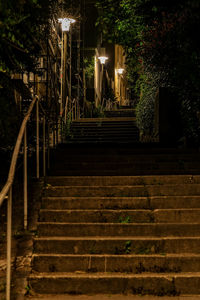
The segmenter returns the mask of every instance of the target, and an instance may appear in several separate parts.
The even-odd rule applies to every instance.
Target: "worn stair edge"
[[[195,223],[189,223],[191,224],[183,223],[132,223],[128,224],[110,223],[70,223],[48,222],[38,222],[38,234],[45,236],[64,236],[62,235],[69,236],[132,236],[153,236],[158,237],[165,236],[170,236],[183,237],[181,236],[189,237],[200,236],[200,225]]]
[[[59,254],[122,254],[126,254],[128,249],[129,254],[162,254],[171,253],[175,254],[184,253],[194,253],[199,254],[200,244],[200,237],[140,237],[134,237],[130,236],[124,237],[66,237],[57,237],[54,236],[50,237],[34,237],[34,246],[35,252],[40,253],[44,253],[48,254],[53,252]]]
[[[49,208],[75,209],[73,208],[79,209],[87,207],[87,209],[147,209],[182,208],[200,208],[200,196],[171,196],[149,197],[80,197],[82,196],[74,197],[56,197],[44,196],[42,199],[42,208]]]
[[[171,175],[151,176],[93,176],[47,176],[46,180],[48,184],[55,185],[82,185],[86,186],[95,185],[120,185],[135,185],[146,185],[169,184],[189,184],[193,183],[196,184],[200,184],[200,175],[194,175],[187,174],[189,175],[179,175],[181,176]]]
[[[132,275],[124,273],[120,274],[106,274],[99,273],[91,274],[57,273],[51,274],[43,273],[39,275],[33,274],[29,276],[29,284],[34,291],[40,291],[40,293],[60,293],[81,294],[114,293],[112,294],[124,293],[158,295],[160,296],[165,295],[169,295],[173,296],[181,294],[200,294],[200,273],[183,274],[150,274],[142,274]]]
[[[32,266],[34,271],[39,272],[74,272],[78,273],[80,271],[91,273],[97,272],[132,273],[139,274],[148,272],[163,273],[197,272],[200,270],[200,255],[190,254],[182,254],[174,255],[176,254],[150,255],[101,255],[89,254],[85,255],[43,254],[34,254],[32,258]]]
[[[144,196],[142,197],[149,196],[175,196],[200,195],[200,184],[173,184],[169,185],[160,185],[128,186],[89,186],[91,187],[85,186],[48,186],[45,190],[45,195],[48,196],[91,196],[119,196],[124,197],[129,196]]]
[[[96,210],[92,210],[82,209],[84,210],[76,209],[72,210],[60,209],[41,209],[40,212],[39,222],[52,222],[50,221],[58,222],[68,222],[77,223],[81,222],[98,223],[146,223],[200,223],[200,209],[194,209],[167,209],[145,210],[119,210],[102,210],[104,209]]]

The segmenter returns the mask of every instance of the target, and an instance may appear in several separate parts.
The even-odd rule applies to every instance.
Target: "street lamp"
[[[63,105],[65,98],[66,95],[64,86],[66,82],[66,71],[67,51],[67,33],[68,31],[69,33],[71,24],[75,23],[76,22],[74,19],[70,18],[59,18],[58,21],[61,25],[62,32],[61,49],[61,85],[60,104],[60,112],[61,132],[61,140],[62,138],[62,121],[63,109]],[[70,66],[69,85],[69,98],[71,101],[71,35],[70,37]],[[66,100],[65,109],[67,109],[67,102]],[[65,114],[66,116],[66,112],[65,110]]]
[[[104,73],[104,66],[106,62],[107,59],[108,61],[108,57],[106,56],[99,56],[98,58],[102,66],[101,75],[101,102],[103,102],[102,99],[102,94],[104,94],[104,89],[105,91],[104,87],[104,83],[103,79]],[[102,105],[104,104],[102,103],[101,103]]]
[[[118,68],[120,69],[116,69],[116,73],[119,73],[117,74],[122,75],[124,71],[124,69],[122,68]]]
[[[121,76],[124,72],[124,69],[122,68],[117,68],[119,69],[115,69],[116,74],[118,74],[118,92],[120,104],[121,104],[121,77],[120,74]]]
[[[70,18],[60,18],[59,17],[58,22],[61,23],[62,28],[62,32],[65,32],[70,30],[70,25],[76,22],[74,19]]]
[[[63,85],[65,80],[65,74],[67,50],[67,37],[66,33],[70,31],[70,28],[71,24],[75,23],[77,21],[71,18],[59,18],[58,21],[61,25],[62,31],[61,52],[61,90],[60,109],[60,114],[62,117],[63,109],[63,95],[66,93],[63,93],[64,87]],[[70,48],[70,61],[71,59],[71,46]],[[70,77],[71,79],[71,74]]]
[[[99,56],[98,59],[99,59],[101,64],[104,65],[106,61],[108,58],[109,57],[103,56]]]

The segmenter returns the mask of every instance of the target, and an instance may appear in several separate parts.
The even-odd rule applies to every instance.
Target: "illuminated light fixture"
[[[61,23],[62,29],[62,31],[69,31],[70,29],[70,25],[76,22],[77,21],[71,18],[60,18],[59,17],[58,22]]]
[[[116,69],[116,73],[119,73],[117,74],[122,75],[124,71],[124,69],[122,68],[118,68],[120,69]]]
[[[108,58],[109,57],[104,56],[101,56],[97,58],[99,59],[101,64],[105,64],[105,63]]]

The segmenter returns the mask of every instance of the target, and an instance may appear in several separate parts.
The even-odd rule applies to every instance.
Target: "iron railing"
[[[43,148],[42,152],[43,152],[42,158],[43,162],[43,176],[46,176],[46,168],[50,164],[49,160],[50,140],[50,136],[52,136],[52,145],[56,146],[58,139],[58,127],[53,123],[50,133],[49,121],[47,127],[46,122],[47,117],[45,112],[41,106],[38,97],[35,97],[32,101],[24,118],[19,132],[13,153],[8,176],[7,180],[3,188],[0,193],[0,207],[3,202],[7,200],[7,260],[6,283],[6,300],[10,300],[11,284],[11,254],[12,232],[12,189],[14,181],[17,161],[20,151],[22,143],[23,141],[23,153],[24,157],[23,162],[24,183],[23,187],[24,203],[24,229],[27,229],[28,225],[28,180],[27,161],[28,157],[27,152],[27,124],[29,119],[32,114],[34,108],[36,105],[36,172],[36,178],[39,179],[40,177],[40,111],[43,117],[42,120],[43,124],[42,126],[43,138],[42,136],[43,141],[42,144]],[[46,127],[49,128],[48,129],[46,134]],[[47,148],[46,145],[46,140],[47,142]]]

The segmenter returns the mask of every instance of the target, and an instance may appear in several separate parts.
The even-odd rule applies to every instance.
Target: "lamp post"
[[[115,70],[117,71],[116,72],[118,76],[118,91],[120,106],[121,104],[121,76],[124,72],[124,69],[123,68],[119,68]]]
[[[66,66],[67,48],[67,33],[68,31],[69,33],[71,24],[72,24],[76,22],[74,19],[70,18],[60,18],[59,17],[58,22],[61,23],[62,34],[61,49],[61,90],[60,109],[60,117],[62,117],[63,111],[63,105],[65,97],[65,88],[64,88],[66,81]],[[69,95],[71,98],[71,83],[70,81],[69,88]],[[71,72],[71,65],[70,67],[70,74]],[[70,57],[71,55],[71,49],[70,51]],[[71,73],[69,77],[70,79],[71,77]]]
[[[103,95],[105,90],[104,87],[104,83],[103,79],[104,73],[104,66],[106,62],[108,59],[108,57],[106,56],[99,56],[98,58],[100,62],[101,66],[102,64],[101,75],[100,79],[101,95],[101,105],[103,105],[102,96]]]
[[[75,20],[71,18],[59,18],[58,21],[61,25],[62,32],[61,49],[61,85],[60,104],[60,136],[62,141],[62,125],[63,125],[62,121],[63,111],[63,107],[64,101],[66,101],[65,105],[65,111],[66,109],[67,109],[66,92],[65,83],[66,85],[66,71],[67,51],[67,33],[68,31],[69,33],[71,24],[75,23]],[[70,100],[71,100],[71,47],[70,50],[70,77],[69,75],[70,80],[69,84],[68,84]],[[65,112],[65,116],[66,114],[66,110]],[[71,42],[71,37],[70,40]]]

